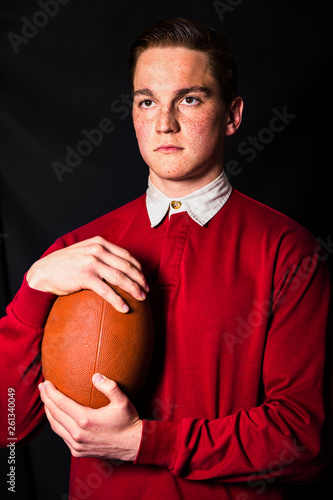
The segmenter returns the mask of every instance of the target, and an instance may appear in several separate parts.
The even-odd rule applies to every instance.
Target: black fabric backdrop
[[[148,170],[139,153],[131,120],[127,54],[134,37],[148,24],[159,18],[177,16],[190,17],[209,25],[227,36],[237,63],[239,76],[239,93],[245,100],[244,122],[235,136],[228,139],[225,156],[225,166],[233,186],[248,195],[288,215],[310,230],[324,246],[328,263],[332,262],[331,196],[329,162],[331,143],[330,63],[332,54],[330,12],[325,2],[242,0],[208,1],[182,0],[125,2],[72,0],[8,0],[1,2],[0,72],[1,146],[0,293],[1,313],[17,290],[27,269],[58,236],[103,214],[142,194],[146,188]],[[52,500],[65,499],[68,486],[69,454],[64,444],[46,427],[42,434],[30,444],[16,451],[16,494],[8,493],[6,483],[8,470],[7,451],[1,450],[1,486],[3,494],[15,499]],[[294,498],[317,489],[317,485],[294,494]]]

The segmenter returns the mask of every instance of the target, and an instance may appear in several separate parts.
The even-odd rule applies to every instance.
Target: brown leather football
[[[108,398],[95,388],[92,382],[92,375],[98,372],[115,381],[132,401],[136,398],[144,382],[149,368],[153,350],[153,324],[152,315],[148,299],[142,302],[135,299],[126,292],[115,286],[111,287],[123,298],[130,308],[129,313],[121,313],[91,290],[84,290],[65,296],[57,297],[46,322],[42,346],[42,363],[44,378],[51,381],[62,392],[82,405],[97,408],[110,404]]]

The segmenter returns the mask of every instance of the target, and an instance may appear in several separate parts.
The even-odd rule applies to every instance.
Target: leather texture
[[[137,397],[148,372],[153,351],[154,334],[152,314],[148,299],[142,302],[135,299],[128,293],[112,285],[117,294],[121,295],[130,308],[129,313],[121,313],[91,290],[84,290],[65,296],[57,297],[46,322],[42,346],[42,367],[45,380],[50,380],[62,392],[82,405],[97,408],[110,404],[109,400],[95,388],[92,382],[92,375],[98,372],[115,381],[132,401]]]

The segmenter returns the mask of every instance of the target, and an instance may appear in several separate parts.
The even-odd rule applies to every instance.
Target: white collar
[[[229,198],[233,189],[223,171],[216,179],[202,188],[184,197],[178,198],[170,198],[161,191],[148,178],[148,188],[146,192],[146,205],[152,228],[160,223],[169,210],[171,214],[186,210],[192,219],[200,225],[203,226],[212,219],[215,214],[220,210]]]

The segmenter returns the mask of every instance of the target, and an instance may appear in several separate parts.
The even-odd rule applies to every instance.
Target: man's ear
[[[231,104],[229,108],[229,114],[226,126],[226,135],[233,135],[238,129],[241,123],[244,103],[241,97],[237,97]]]

